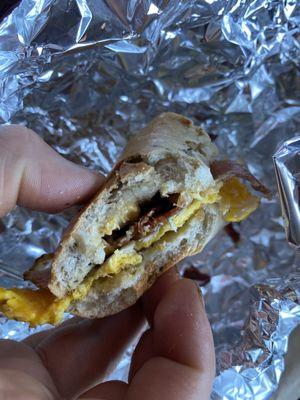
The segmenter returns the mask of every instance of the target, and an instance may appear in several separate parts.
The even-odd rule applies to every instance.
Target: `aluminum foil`
[[[209,133],[225,157],[244,161],[253,173],[274,191],[274,200],[263,200],[260,209],[245,221],[231,228],[235,235],[222,232],[209,244],[201,255],[185,261],[181,266],[182,270],[191,265],[211,276],[211,281],[203,289],[214,334],[217,357],[217,372],[212,399],[268,399],[276,388],[283,369],[289,334],[300,321],[300,284],[299,255],[286,241],[271,157],[282,142],[299,134],[300,110],[299,75],[300,53],[299,39],[300,6],[298,0],[209,0],[203,1],[187,0],[130,0],[122,2],[111,0],[25,0],[0,24],[0,122],[24,124],[33,129],[60,153],[71,160],[107,173],[124,147],[127,138],[160,112],[170,110],[190,116]],[[57,215],[48,215],[17,208],[0,223],[0,273],[2,286],[18,284],[22,272],[43,252],[53,250],[71,215],[71,211]],[[1,318],[0,336],[20,339],[31,333],[26,325]],[[122,362],[115,376],[126,376],[130,351]]]
[[[281,202],[282,210],[286,226],[287,238],[290,243],[300,249],[300,137],[296,137],[285,142],[278,150],[273,157],[279,193]]]

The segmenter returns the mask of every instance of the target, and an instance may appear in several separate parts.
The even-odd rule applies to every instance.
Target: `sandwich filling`
[[[46,323],[55,324],[59,323],[63,318],[64,313],[76,302],[83,300],[95,283],[104,290],[108,281],[113,279],[123,271],[135,269],[142,265],[144,252],[152,248],[157,248],[163,244],[170,232],[179,233],[192,218],[196,218],[200,211],[210,204],[216,204],[221,211],[225,222],[237,222],[243,220],[257,208],[259,203],[259,198],[251,194],[245,185],[235,176],[222,183],[217,183],[202,196],[195,197],[186,205],[181,207],[177,204],[179,196],[173,194],[168,197],[162,197],[158,192],[154,197],[131,212],[131,218],[126,218],[121,228],[113,230],[109,227],[115,226],[115,221],[108,221],[104,230],[99,228],[105,245],[105,256],[103,262],[95,265],[81,283],[77,287],[62,298],[55,297],[47,287],[35,290],[21,288],[5,289],[0,287],[0,309],[7,317],[27,322],[33,326]]]

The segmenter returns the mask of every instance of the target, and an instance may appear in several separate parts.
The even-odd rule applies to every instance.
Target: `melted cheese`
[[[142,256],[137,253],[134,250],[122,249],[116,251],[100,268],[91,274],[69,295],[61,299],[56,298],[49,290],[45,289],[36,290],[24,289],[6,289],[0,288],[0,309],[7,317],[28,322],[33,326],[46,323],[57,324],[62,320],[64,312],[66,311],[73,300],[79,300],[84,298],[87,294],[95,280],[104,277],[110,276],[118,273],[128,265],[135,265],[140,264],[142,260]]]
[[[201,208],[203,204],[219,203],[224,215],[224,219],[229,222],[240,221],[244,219],[257,208],[259,202],[258,198],[250,194],[246,187],[236,178],[230,178],[220,189],[219,193],[213,192],[207,194],[206,196],[202,194],[189,205],[173,216],[169,217],[167,222],[156,231],[114,252],[98,269],[93,270],[77,288],[69,295],[62,299],[56,298],[49,290],[43,289],[34,291],[27,289],[6,289],[0,288],[0,309],[8,318],[12,318],[28,322],[33,326],[46,323],[55,324],[59,323],[63,319],[63,314],[74,300],[81,300],[86,296],[95,280],[102,278],[109,278],[123,270],[128,266],[138,266],[142,261],[142,256],[137,252],[147,248],[155,244],[157,250],[160,245],[160,239],[167,233],[171,231],[175,231],[183,226]],[[105,233],[109,234],[121,224],[126,222],[127,217],[136,214],[137,210],[134,206],[126,212],[122,218],[113,218],[107,226]]]
[[[55,297],[49,290],[43,289],[33,291],[29,289],[6,289],[0,288],[0,309],[7,317],[28,322],[33,326],[46,323],[55,324],[59,323],[62,319],[65,311],[70,305],[71,299],[69,296],[60,300]]]
[[[224,183],[220,190],[221,201],[220,204],[223,211],[225,215],[224,216],[225,221],[230,222],[238,222],[243,220],[249,216],[252,212],[256,210],[259,204],[259,198],[251,194],[243,183],[238,179],[234,177]]]

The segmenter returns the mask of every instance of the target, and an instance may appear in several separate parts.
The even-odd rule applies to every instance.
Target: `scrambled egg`
[[[8,318],[12,318],[28,322],[33,326],[46,323],[55,324],[59,323],[63,319],[63,314],[74,300],[81,300],[86,296],[94,281],[100,278],[110,277],[118,273],[126,267],[138,265],[142,262],[142,255],[138,253],[141,250],[149,247],[154,243],[158,243],[161,238],[169,231],[175,231],[182,226],[201,208],[203,204],[209,204],[219,202],[224,215],[224,219],[229,222],[240,221],[244,219],[258,207],[259,199],[251,194],[246,187],[236,178],[231,178],[221,186],[219,193],[211,193],[206,196],[201,196],[201,199],[194,199],[189,206],[183,209],[173,216],[169,217],[167,222],[156,231],[134,242],[134,246],[130,245],[115,251],[98,269],[93,270],[77,288],[67,296],[62,299],[57,299],[48,289],[41,289],[33,291],[28,289],[6,289],[0,288],[0,309]],[[112,221],[105,229],[105,234],[111,234],[112,230],[118,225],[120,221]],[[123,214],[127,217],[137,213],[137,209],[133,207]]]
[[[118,214],[113,217],[110,218],[107,222],[104,228],[100,231],[98,232],[100,233],[104,236],[105,235],[111,235],[114,230],[118,229],[124,224],[131,220],[135,219],[139,215],[140,209],[138,205],[134,203],[132,203],[124,207],[124,209],[122,213],[123,214]]]

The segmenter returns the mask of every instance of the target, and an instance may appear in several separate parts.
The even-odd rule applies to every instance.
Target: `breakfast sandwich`
[[[162,273],[184,258],[200,252],[226,223],[242,221],[258,207],[261,195],[268,197],[270,193],[243,165],[236,162],[218,160],[218,150],[209,137],[201,128],[194,126],[191,120],[174,113],[164,113],[157,117],[137,135],[130,140],[121,158],[96,195],[74,220],[65,233],[56,251],[52,254],[43,255],[23,277],[35,284],[36,289],[20,288],[0,289],[0,311],[9,318],[28,322],[33,326],[45,323],[58,324],[66,312],[89,318],[98,318],[116,313],[134,304]],[[253,195],[253,191],[259,192],[259,196]]]

